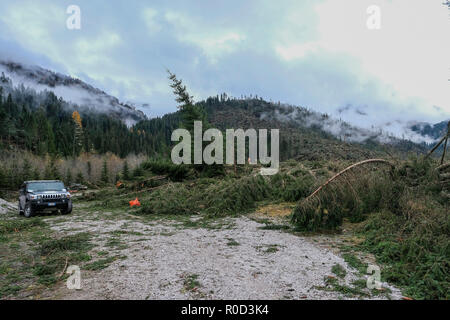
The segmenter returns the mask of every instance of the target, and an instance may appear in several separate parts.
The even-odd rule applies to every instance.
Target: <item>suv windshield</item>
[[[28,184],[27,189],[28,192],[36,192],[55,191],[62,191],[64,188],[64,184],[61,182],[34,182]]]

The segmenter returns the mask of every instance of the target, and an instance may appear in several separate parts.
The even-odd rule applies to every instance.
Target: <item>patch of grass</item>
[[[9,265],[5,262],[0,265],[0,275],[2,275],[7,274],[9,270],[12,270]]]
[[[46,224],[39,218],[31,218],[33,219],[21,220],[12,220],[0,221],[0,236],[5,235],[16,232],[16,233],[26,231],[34,227],[44,227]]]
[[[10,243],[10,248],[14,250],[19,250],[20,248],[20,244],[16,243],[12,243],[11,245]]]
[[[324,278],[325,286],[316,286],[315,288],[320,290],[340,293],[348,297],[366,297],[370,295],[367,292],[363,291],[361,287],[355,286],[349,286],[344,284],[340,284],[337,278],[329,276],[328,276]]]
[[[70,255],[72,261],[76,261],[85,262],[92,260],[92,257],[88,254],[84,252],[77,252],[75,253]]]
[[[343,256],[343,258],[348,265],[356,269],[361,273],[359,274],[366,274],[367,269],[368,265],[367,263],[363,263],[357,256],[351,253],[344,253]]]
[[[265,253],[274,253],[279,251],[279,245],[275,244],[270,244],[272,245],[257,246],[256,249],[261,251]]]
[[[264,230],[289,230],[291,227],[288,225],[273,224],[269,223],[262,227],[259,227],[259,229]]]
[[[228,242],[227,241],[227,246],[239,246],[240,244],[240,243],[231,238],[227,238]]]
[[[0,288],[0,297],[17,294],[22,288],[20,286],[16,285],[4,285],[6,286],[1,285]]]
[[[345,269],[340,264],[334,264],[331,270],[332,272],[333,273],[340,278],[345,278],[345,277],[347,273]]]
[[[87,233],[79,233],[74,235],[68,236],[58,239],[54,239],[44,242],[40,247],[40,254],[44,256],[50,254],[54,254],[61,251],[74,251],[79,250],[77,251],[85,250],[90,248],[90,242],[89,242],[91,235]]]
[[[95,271],[104,269],[108,267],[112,262],[116,261],[119,257],[115,256],[116,257],[110,257],[103,259],[101,259],[86,265],[85,267],[84,265],[84,269],[87,270]]]
[[[134,231],[120,230],[110,231],[109,233],[116,236],[125,235],[130,235],[140,236],[144,235],[140,232]]]
[[[36,286],[36,283],[46,286],[51,286],[59,280],[64,278],[63,271],[66,265],[78,264],[90,259],[87,253],[92,247],[90,240],[91,236],[87,233],[80,233],[68,236],[61,236],[49,228],[47,224],[39,217],[35,217],[30,219],[20,219],[0,222],[1,228],[1,232],[7,241],[0,243],[0,298],[18,294],[31,286],[33,292],[42,290],[42,286]]]
[[[90,241],[91,235],[87,233],[80,233],[78,234],[72,235],[57,239],[44,240],[39,247],[37,251],[40,257],[40,262],[35,264],[32,270],[34,276],[38,277],[38,282],[45,285],[50,285],[56,283],[57,279],[56,274],[62,271],[66,264],[76,264],[85,261],[89,261],[90,257],[86,252],[92,248]]]
[[[122,241],[119,237],[113,237],[109,239],[108,240],[105,245],[106,247],[110,247],[114,248],[118,250],[122,250],[127,248],[128,246],[124,243]]]
[[[265,251],[267,253],[274,253],[279,251],[278,246],[276,245],[272,245],[268,247]]]
[[[176,232],[163,232],[159,233],[160,236],[164,236],[168,237],[172,236],[176,234]]]
[[[185,276],[183,284],[185,290],[188,291],[192,291],[197,288],[201,287],[201,285],[199,281],[198,280],[199,275],[195,274],[190,274]]]
[[[227,229],[231,229],[234,224],[232,221],[220,218],[208,217],[204,217],[199,219],[194,220],[188,219],[183,221],[181,225],[184,228],[200,228],[212,230]]]

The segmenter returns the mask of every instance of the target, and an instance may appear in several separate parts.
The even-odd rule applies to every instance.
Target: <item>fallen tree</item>
[[[299,202],[293,213],[293,222],[303,229],[308,230],[315,230],[323,228],[328,229],[335,229],[341,224],[344,216],[348,216],[354,221],[358,221],[362,219],[362,214],[377,206],[380,201],[389,201],[383,198],[383,192],[382,192],[384,181],[390,178],[385,174],[375,176],[374,172],[375,167],[372,165],[381,165],[392,169],[396,167],[389,161],[382,159],[368,159],[349,166],[328,179],[317,188],[310,195]],[[370,189],[371,192],[366,192]]]

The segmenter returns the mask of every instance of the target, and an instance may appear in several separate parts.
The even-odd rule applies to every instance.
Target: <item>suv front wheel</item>
[[[61,210],[61,212],[63,215],[70,214],[72,211],[72,202],[73,201],[69,200],[66,208],[67,209]]]
[[[34,213],[32,207],[31,208],[31,203],[27,202],[25,205],[24,215],[27,219],[28,218],[32,217]]]

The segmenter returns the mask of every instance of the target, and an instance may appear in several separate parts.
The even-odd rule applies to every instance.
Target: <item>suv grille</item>
[[[46,195],[42,195],[42,199],[45,201],[56,200],[61,199],[63,195],[61,194],[44,194]]]

